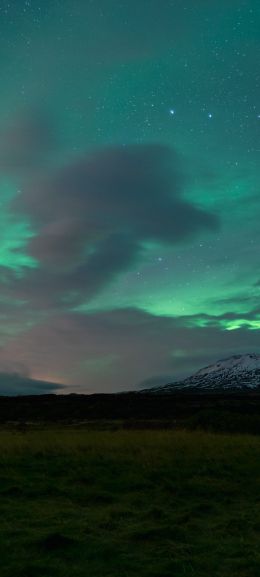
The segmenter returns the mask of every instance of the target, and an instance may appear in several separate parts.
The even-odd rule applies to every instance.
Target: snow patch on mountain
[[[152,389],[151,392],[157,393],[174,392],[179,390],[209,391],[217,391],[254,390],[260,388],[260,355],[255,353],[248,353],[241,355],[236,355],[220,360],[213,364],[201,369],[193,375],[181,381],[169,384]]]
[[[241,355],[236,355],[220,360],[216,363],[208,366],[199,370],[194,376],[205,375],[209,375],[213,373],[225,371],[232,371],[233,374],[240,373],[246,371],[253,371],[260,368],[260,355],[256,354],[248,354]]]

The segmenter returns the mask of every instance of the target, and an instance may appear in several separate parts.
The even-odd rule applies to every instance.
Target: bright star
[[[173,115],[175,114],[175,110],[174,109],[170,109],[170,114]]]
[[[213,113],[209,113],[208,115],[208,119],[209,117],[211,119],[213,115],[211,114]]]

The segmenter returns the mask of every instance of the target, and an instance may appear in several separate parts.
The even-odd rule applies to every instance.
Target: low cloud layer
[[[203,326],[198,326],[199,316],[189,317],[189,324],[184,318],[159,317],[148,314],[136,309],[122,309],[122,310],[94,313],[86,315],[60,313],[24,331],[0,349],[0,363],[5,359],[15,359],[30,366],[32,377],[38,379],[43,377],[50,381],[60,379],[67,385],[66,392],[106,392],[135,389],[144,381],[149,385],[164,381],[177,380],[218,359],[236,353],[257,352],[259,348],[259,332],[242,327],[235,331],[224,330],[217,322],[218,318],[207,318],[207,323]]]
[[[66,392],[62,384],[55,383],[31,377],[29,366],[23,361],[26,356],[25,351],[22,358],[18,355],[11,356],[13,355],[5,356],[0,354],[0,396],[35,395],[62,392]]]
[[[51,393],[62,392],[66,392],[63,386],[59,384],[53,383],[32,379],[28,377],[25,377],[16,373],[10,373],[0,372],[0,396],[34,395],[46,394]]]

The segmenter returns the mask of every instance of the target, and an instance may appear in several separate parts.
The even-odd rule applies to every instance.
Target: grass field
[[[1,498],[0,577],[238,577],[260,577],[260,438],[247,436],[226,436],[195,432],[153,431],[98,431],[54,430],[20,432],[2,431],[0,435],[0,486]]]

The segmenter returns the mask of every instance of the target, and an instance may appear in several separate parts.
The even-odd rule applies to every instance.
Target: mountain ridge
[[[214,392],[218,392],[260,390],[260,354],[254,353],[247,353],[234,355],[217,361],[217,362],[202,368],[194,374],[180,381],[172,382],[149,390],[153,393],[165,393],[181,391]],[[148,392],[147,388],[144,392]]]

